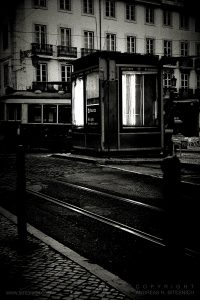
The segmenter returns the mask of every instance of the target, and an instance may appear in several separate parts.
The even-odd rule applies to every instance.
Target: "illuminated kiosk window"
[[[72,123],[73,125],[83,127],[84,125],[84,106],[83,87],[83,79],[79,78],[77,78],[72,84]]]
[[[155,126],[157,118],[156,83],[156,78],[155,74],[137,74],[133,72],[123,72],[122,77],[122,124],[124,127],[143,126]]]
[[[93,126],[97,126],[100,124],[100,120],[99,101],[99,73],[95,72],[92,73],[87,75],[86,84],[86,121],[87,125]]]

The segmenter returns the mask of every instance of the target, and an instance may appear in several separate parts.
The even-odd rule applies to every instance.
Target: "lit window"
[[[135,15],[135,5],[131,4],[126,4],[126,20],[130,21],[134,21],[136,20]]]
[[[105,13],[106,17],[116,18],[115,17],[115,1],[107,0],[105,4],[106,4],[106,9]]]
[[[59,6],[60,10],[72,11],[71,10],[71,0],[59,0]]]
[[[136,51],[136,38],[133,36],[127,36],[127,52],[130,53],[135,53]]]
[[[113,34],[108,33],[106,36],[107,51],[116,51],[116,36],[117,35]]]
[[[77,78],[76,81],[73,82],[72,95],[72,121],[73,125],[78,126],[84,126],[84,100],[83,93],[84,95],[83,88],[83,79],[79,78]]]
[[[164,51],[164,55],[167,56],[172,56],[172,41],[166,40],[164,40],[163,43]]]
[[[134,72],[123,72],[122,79],[122,124],[124,127],[141,126],[155,126],[157,116],[156,85],[156,76],[152,74],[147,75],[141,74],[134,74]]]
[[[150,24],[154,24],[154,9],[152,8],[146,8],[146,23]]]
[[[83,13],[88,14],[92,14],[94,13],[94,9],[93,4],[94,6],[93,0],[83,0]]]

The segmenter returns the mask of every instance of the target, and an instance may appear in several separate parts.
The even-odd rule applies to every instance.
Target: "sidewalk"
[[[0,268],[1,282],[0,299],[13,299],[24,296],[24,299],[98,299],[109,299],[113,300],[122,299],[136,299],[134,295],[135,291],[131,286],[116,276],[98,266],[88,262],[86,259],[42,233],[28,224],[28,231],[27,246],[25,250],[20,250],[17,234],[16,217],[0,207],[0,236],[1,240],[0,251]]]

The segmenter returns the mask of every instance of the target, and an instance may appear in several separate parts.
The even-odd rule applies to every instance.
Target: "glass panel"
[[[43,108],[43,123],[57,123],[57,106],[55,105],[44,105]]]
[[[41,123],[41,105],[29,105],[28,108],[28,122],[31,123]]]
[[[72,95],[72,121],[73,125],[79,126],[83,126],[84,124],[84,107],[83,88],[83,79],[77,78],[76,81],[73,82]]]
[[[63,105],[59,105],[58,108],[58,122],[61,123],[71,123],[71,107]]]

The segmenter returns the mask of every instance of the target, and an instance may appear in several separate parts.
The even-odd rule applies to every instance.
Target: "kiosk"
[[[99,51],[73,61],[74,69],[72,76],[72,146],[74,150],[83,150],[101,153],[101,154],[134,153],[139,154],[161,152],[162,146],[162,104],[160,75],[159,60],[157,56],[123,53],[117,52]]]

